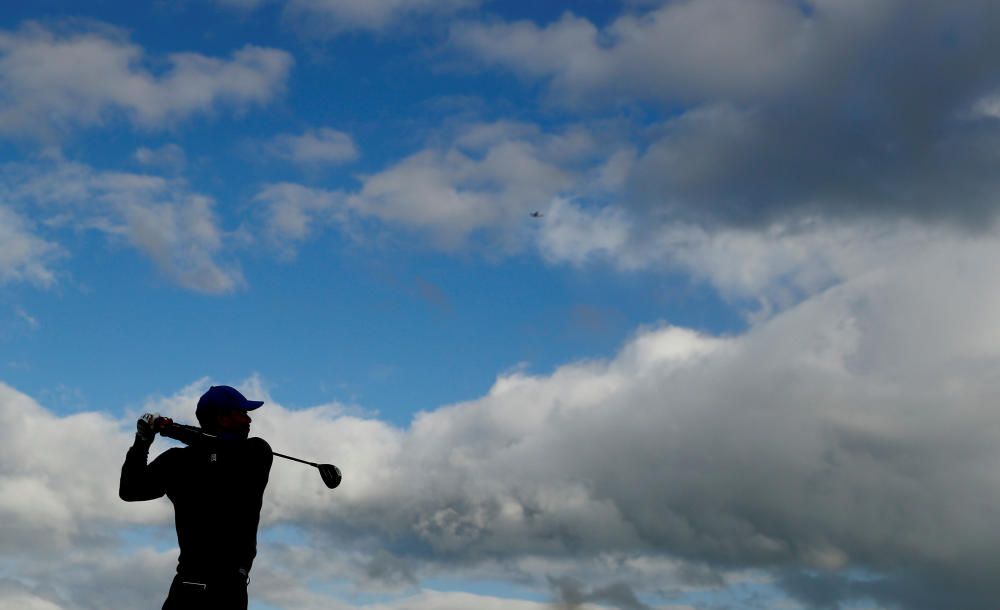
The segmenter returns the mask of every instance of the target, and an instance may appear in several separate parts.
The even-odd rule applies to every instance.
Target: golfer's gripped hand
[[[171,419],[160,415],[156,413],[145,413],[137,421],[137,438],[146,443],[152,443],[155,437],[156,433],[160,432],[165,426],[172,423]]]

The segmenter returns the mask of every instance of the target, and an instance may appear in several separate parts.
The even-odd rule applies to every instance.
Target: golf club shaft
[[[302,463],[316,467],[320,466],[318,464],[300,459],[276,452],[272,450],[272,454],[275,456]]]
[[[215,435],[210,434],[199,428],[176,423],[172,423],[160,432],[164,435],[181,441],[187,443],[191,442],[193,437],[215,438]],[[273,455],[319,468],[318,464],[276,452],[272,451]]]

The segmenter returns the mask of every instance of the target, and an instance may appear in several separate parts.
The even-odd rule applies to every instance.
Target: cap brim
[[[247,400],[245,403],[245,410],[248,411],[254,410],[258,408],[264,404],[264,401],[253,401]]]

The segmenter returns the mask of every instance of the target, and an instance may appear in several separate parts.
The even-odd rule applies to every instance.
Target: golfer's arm
[[[129,448],[122,467],[119,491],[120,498],[125,501],[139,501],[155,499],[163,496],[166,490],[163,464],[160,456],[151,464],[147,464],[149,445],[138,441]]]

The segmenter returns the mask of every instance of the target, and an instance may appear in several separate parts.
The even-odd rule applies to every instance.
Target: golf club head
[[[331,464],[319,464],[317,467],[326,486],[331,489],[336,488],[341,483],[342,477],[341,473],[337,467]]]

